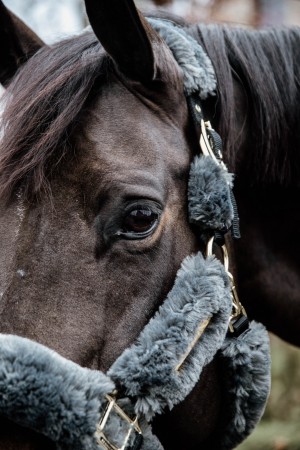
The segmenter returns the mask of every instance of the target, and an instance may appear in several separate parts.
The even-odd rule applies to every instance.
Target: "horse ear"
[[[155,65],[150,36],[155,34],[151,28],[137,10],[134,4],[133,0],[85,0],[87,14],[92,28],[98,39],[108,53],[113,59],[121,73],[136,81],[146,82],[152,80],[155,76]]]
[[[24,63],[37,51],[44,45],[43,41],[19,19],[10,11],[5,6],[1,0],[0,1],[0,71],[0,83],[6,86],[14,75],[20,66]]]

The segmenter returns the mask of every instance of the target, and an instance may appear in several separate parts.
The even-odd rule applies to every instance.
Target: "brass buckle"
[[[207,129],[211,128],[211,126],[210,122],[205,122],[202,118],[200,123],[201,129],[200,142],[200,146],[202,151],[205,156],[209,156],[218,163],[218,161],[211,147],[206,130]]]
[[[231,333],[235,333],[234,324],[241,316],[247,317],[247,314],[244,308],[239,299],[236,288],[235,284],[234,279],[231,273],[227,271],[227,273],[230,279],[231,284],[232,306],[233,307],[231,317],[230,315],[229,330]]]
[[[107,404],[105,409],[103,413],[97,426],[95,435],[97,443],[102,446],[106,450],[139,450],[142,444],[143,439],[142,432],[139,426],[138,421],[138,415],[133,419],[130,418],[117,403],[116,395],[106,395]],[[128,426],[128,431],[124,439],[122,446],[118,447],[113,443],[109,440],[105,433],[105,429],[106,425],[111,413],[115,412],[121,419],[125,421]],[[129,447],[129,440],[132,436],[134,432],[135,438],[133,444]]]
[[[218,159],[215,154],[212,148],[207,132],[207,130],[212,130],[211,123],[208,121],[204,121],[202,118],[200,123],[201,129],[200,140],[199,142],[203,155],[208,156],[209,156],[219,165],[224,169],[227,171],[227,168],[225,164],[222,159]]]

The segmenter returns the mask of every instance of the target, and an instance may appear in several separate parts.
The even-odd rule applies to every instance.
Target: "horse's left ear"
[[[121,73],[135,81],[148,82],[154,79],[155,75],[155,65],[154,56],[152,48],[152,41],[156,39],[156,34],[142,16],[140,15],[135,6],[133,0],[85,0],[86,8],[90,23],[98,39],[108,53],[113,59]]]
[[[1,0],[0,1],[0,79],[0,83],[4,86],[6,86],[12,78],[20,66],[24,63],[44,45],[43,41],[19,19],[10,11],[5,6]]]

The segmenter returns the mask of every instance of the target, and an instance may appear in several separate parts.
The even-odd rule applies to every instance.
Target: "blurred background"
[[[244,26],[257,27],[272,25],[291,24],[300,25],[300,0],[135,0],[137,5],[145,12],[158,8],[174,13],[190,21],[224,22],[234,24],[240,24]],[[49,43],[68,35],[81,30],[88,24],[84,12],[83,0],[4,0],[5,4],[13,10],[27,22],[45,41]]]
[[[271,335],[272,355],[272,392],[262,421],[253,434],[240,446],[238,450],[300,450],[300,350],[282,342],[277,338]],[[257,28],[268,26],[291,25],[300,25],[300,0],[154,0],[135,0],[139,7],[146,12],[158,8],[174,13],[190,21],[218,22]],[[48,43],[55,41],[64,37],[81,31],[87,24],[82,0],[4,0],[6,5],[24,20]]]

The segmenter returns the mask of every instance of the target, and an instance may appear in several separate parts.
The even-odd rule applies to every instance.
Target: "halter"
[[[206,257],[200,253],[186,258],[177,274],[173,288],[154,316],[144,328],[136,342],[122,353],[106,374],[83,368],[61,357],[49,349],[27,339],[14,336],[0,335],[0,413],[21,425],[42,433],[58,444],[57,449],[96,450],[100,448],[107,450],[163,450],[162,446],[151,430],[151,421],[155,415],[183,401],[198,381],[204,368],[218,354],[222,368],[224,387],[224,410],[215,442],[215,448],[229,450],[238,444],[250,433],[261,416],[269,391],[270,375],[269,347],[267,334],[263,326],[249,321],[237,295],[234,281],[229,269],[229,258],[224,236],[230,228],[234,237],[238,237],[238,216],[232,192],[232,177],[228,172],[222,158],[221,139],[204,118],[200,101],[215,93],[216,85],[215,74],[210,60],[202,48],[181,28],[168,20],[149,19],[150,23],[166,41],[183,72],[185,90],[195,128],[200,130],[200,147],[203,154],[196,156],[191,166],[188,197],[190,222],[198,226],[202,237],[206,242]],[[223,264],[213,256],[213,243],[220,247],[223,255]]]

